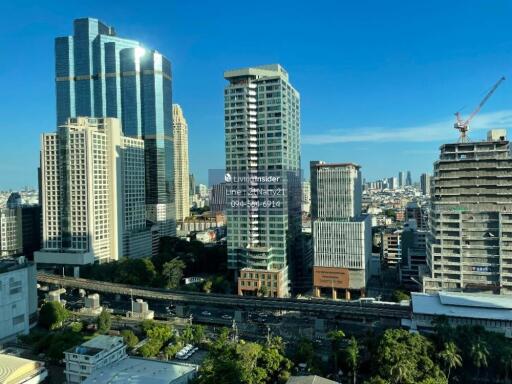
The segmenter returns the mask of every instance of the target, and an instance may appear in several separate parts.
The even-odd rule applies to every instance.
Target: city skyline
[[[68,35],[70,19],[87,16],[98,18],[115,27],[123,36],[136,39],[151,49],[157,49],[174,62],[175,100],[186,110],[190,129],[190,169],[199,182],[206,183],[207,168],[221,168],[224,161],[222,99],[218,95],[223,86],[221,73],[227,69],[275,62],[287,67],[302,95],[302,167],[307,173],[309,160],[320,157],[328,161],[354,161],[361,165],[368,181],[398,173],[398,161],[407,159],[415,182],[423,172],[432,173],[432,162],[438,157],[440,143],[457,141],[457,133],[452,128],[454,112],[464,106],[463,114],[467,115],[485,92],[502,74],[506,75],[512,55],[506,52],[507,43],[506,30],[510,4],[500,2],[493,7],[486,7],[484,2],[474,2],[471,10],[457,9],[457,14],[473,26],[471,30],[459,31],[453,25],[453,9],[447,8],[437,15],[435,3],[411,9],[405,4],[399,13],[373,2],[376,11],[368,16],[357,4],[342,8],[335,3],[326,1],[309,13],[291,7],[285,2],[275,8],[276,16],[291,12],[285,23],[272,22],[272,30],[255,37],[245,31],[232,34],[233,23],[227,26],[209,18],[212,6],[195,7],[184,4],[159,5],[151,11],[134,7],[119,12],[115,5],[79,4],[60,5],[59,10],[37,5],[8,6],[7,13],[12,15],[3,26],[15,38],[6,42],[6,48],[19,65],[2,67],[2,80],[11,91],[1,99],[5,108],[4,129],[15,129],[23,135],[6,135],[0,146],[0,189],[18,189],[25,185],[37,185],[38,139],[41,132],[55,130],[53,58],[51,52],[54,37]],[[511,125],[512,111],[507,107],[509,85],[507,81],[475,120],[469,138],[480,139],[487,128],[506,128]],[[307,32],[299,30],[303,22],[321,13],[325,27],[315,20]],[[428,13],[425,21],[403,18],[410,11]],[[192,10],[197,23],[186,23]],[[382,32],[380,18],[386,19],[387,31]],[[427,24],[436,22],[436,31],[430,31]],[[330,49],[335,41],[342,48],[338,51]],[[405,36],[403,32],[412,28],[412,35]],[[308,55],[301,54],[304,42]],[[39,58],[35,66],[30,55]],[[317,39],[325,40],[315,47]],[[352,27],[357,34],[348,34]]]

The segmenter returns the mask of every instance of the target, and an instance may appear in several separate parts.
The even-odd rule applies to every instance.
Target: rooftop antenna
[[[467,133],[469,129],[469,125],[472,120],[479,112],[484,105],[492,95],[501,83],[506,79],[503,75],[494,85],[478,105],[475,109],[466,120],[463,119],[459,111],[455,113],[456,119],[454,126],[455,129],[459,130],[460,134],[459,138],[459,142],[462,143],[468,142]]]

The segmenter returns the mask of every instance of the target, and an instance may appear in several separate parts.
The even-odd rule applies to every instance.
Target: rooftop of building
[[[286,70],[279,64],[270,64],[266,65],[251,67],[229,70],[224,72],[224,78],[228,80],[234,78],[241,77],[254,76],[259,78],[272,77],[280,77],[288,82],[288,74]]]
[[[122,337],[117,336],[99,335],[88,341],[87,341],[80,345],[74,347],[67,351],[71,353],[83,355],[94,356],[101,352],[105,350],[110,350],[124,343]]]
[[[1,258],[0,261],[0,273],[3,273],[12,271],[20,269],[27,267],[29,263],[24,256],[22,256],[15,258],[16,257]]]
[[[307,376],[294,376],[290,377],[286,384],[339,384],[338,382],[334,381],[315,375],[311,375]]]
[[[411,297],[412,303],[413,313],[433,315],[435,316],[444,315],[450,317],[456,317],[486,319],[503,320],[512,321],[512,297],[507,296],[481,293],[440,292],[435,294],[417,293],[413,292]]]
[[[40,362],[5,354],[0,354],[0,383],[7,384],[11,384],[24,383],[39,372],[44,369],[44,364]]]
[[[86,384],[98,384],[102,383],[117,384],[123,384],[127,383],[134,384],[169,384],[181,377],[197,370],[197,366],[189,364],[161,361],[129,357],[97,370],[88,377],[83,383]]]
[[[360,169],[361,167],[360,165],[353,163],[347,162],[349,163],[332,163],[318,162],[320,163],[313,164],[316,168],[320,168],[337,167],[353,167],[357,169]]]

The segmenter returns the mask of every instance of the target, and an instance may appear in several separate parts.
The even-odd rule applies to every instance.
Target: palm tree
[[[451,370],[458,367],[462,367],[462,358],[457,347],[454,342],[449,342],[444,344],[444,349],[439,353],[439,357],[447,369],[447,378],[449,382]]]
[[[339,349],[341,340],[345,337],[345,333],[341,330],[332,330],[334,331],[330,331],[327,335],[328,337],[331,341],[331,346],[334,359],[334,364],[335,372],[337,375],[338,371],[338,361]]]
[[[479,376],[481,367],[487,367],[488,363],[489,351],[487,347],[487,343],[479,338],[471,346],[470,355],[473,361],[473,363],[477,368],[477,376]]]
[[[505,383],[509,383],[509,374],[511,370],[512,366],[512,348],[508,346],[506,346],[501,350],[500,357],[500,363],[502,371],[504,375],[504,379]]]
[[[347,347],[345,349],[345,362],[352,373],[353,379],[353,384],[356,384],[357,378],[357,370],[359,363],[359,346],[357,340],[352,336],[348,343]]]

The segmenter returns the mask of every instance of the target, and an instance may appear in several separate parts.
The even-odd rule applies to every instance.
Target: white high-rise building
[[[21,253],[23,248],[22,239],[22,227],[21,206],[16,208],[6,208],[0,209],[0,257],[4,257],[19,254]]]
[[[124,137],[121,132],[121,125],[117,118],[97,118],[79,117],[68,119],[67,124],[58,127],[57,133],[42,134],[41,167],[42,199],[43,205],[43,242],[41,251],[35,253],[35,262],[44,264],[83,265],[97,261],[101,263],[116,260],[123,256],[134,256],[133,253],[144,252],[144,247],[148,246],[147,255],[151,255],[151,233],[145,226],[144,142],[139,139]]]
[[[301,206],[302,208],[302,212],[304,212],[309,213],[311,208],[311,186],[310,181],[303,181],[302,184],[302,202]]]
[[[27,262],[23,256],[18,258],[6,258],[0,259],[0,301],[0,344],[10,340],[15,340],[18,335],[24,334],[28,334],[31,328],[37,320],[37,310],[38,306],[37,293],[36,269],[34,264]],[[2,367],[0,362],[0,372]]]
[[[369,276],[369,264],[371,253],[371,224],[370,215],[361,215],[361,203],[362,191],[360,166],[350,163],[339,163],[329,164],[319,161],[312,161],[310,165],[311,172],[312,213],[314,250],[313,271],[313,284],[315,296],[320,296],[322,289],[331,290],[333,298],[337,298],[338,289],[344,290],[346,299],[350,299],[351,291],[356,291],[363,296]]]
[[[189,166],[188,143],[188,126],[181,107],[177,104],[173,104],[173,129],[174,151],[174,189],[176,209],[176,220],[181,221],[190,215],[189,180]]]

